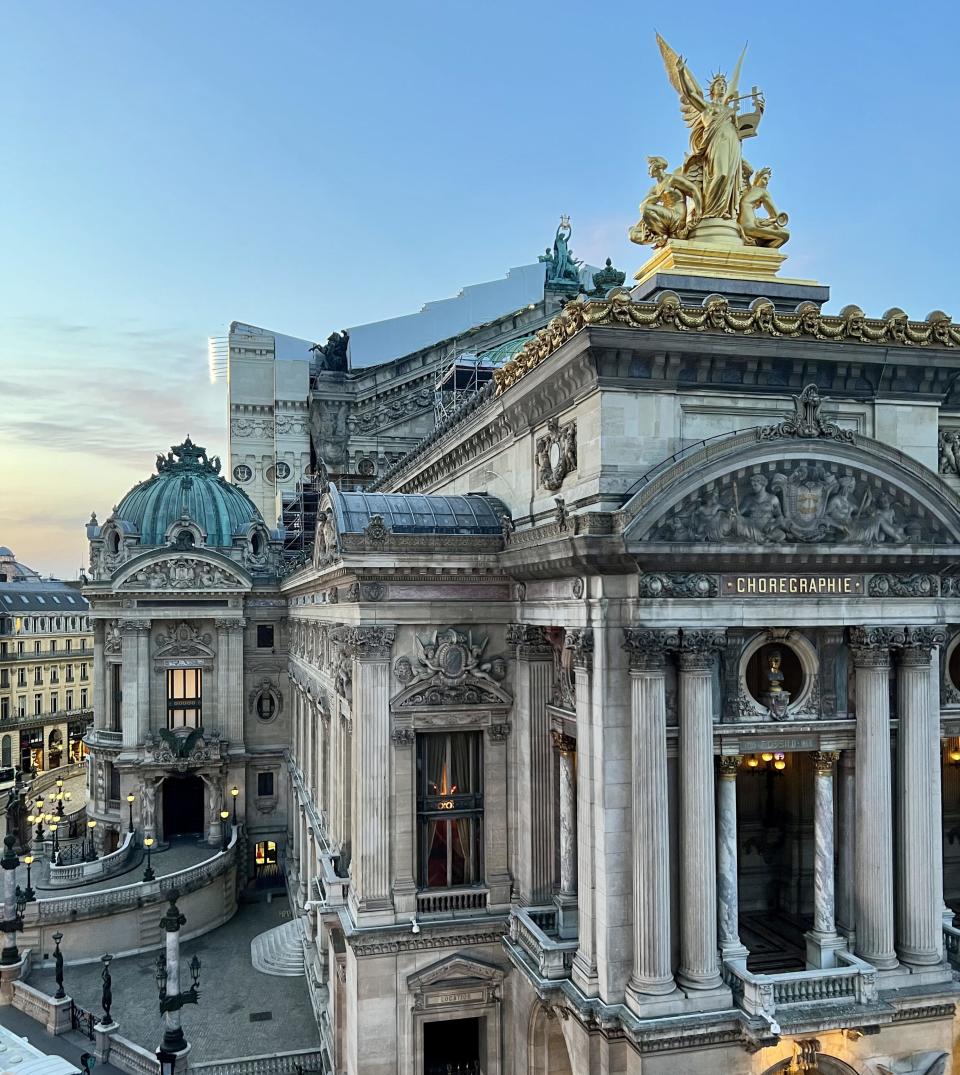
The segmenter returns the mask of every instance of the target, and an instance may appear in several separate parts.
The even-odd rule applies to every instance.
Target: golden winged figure
[[[683,117],[690,130],[690,150],[681,170],[685,177],[699,186],[702,193],[700,211],[701,218],[714,218],[737,221],[740,198],[745,187],[741,140],[755,135],[764,107],[763,97],[754,86],[751,96],[756,109],[751,113],[740,114],[739,80],[746,46],[738,59],[731,82],[721,72],[713,76],[705,94],[683,60],[657,32],[657,41],[671,84],[679,95]]]

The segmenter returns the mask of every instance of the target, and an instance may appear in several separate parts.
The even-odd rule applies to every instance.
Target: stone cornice
[[[838,315],[823,315],[814,304],[802,304],[799,313],[778,313],[769,300],[755,302],[750,309],[732,308],[723,296],[713,296],[700,306],[683,306],[673,292],[664,292],[656,303],[634,301],[625,289],[617,289],[609,298],[572,301],[511,360],[493,373],[498,397],[529,374],[582,329],[596,325],[630,331],[658,329],[678,333],[700,333],[777,338],[805,338],[811,340],[910,348],[927,347],[960,348],[960,326],[955,326],[947,315],[937,312],[924,322],[910,321],[902,310],[891,310],[884,319],[869,319],[857,306],[848,306]]]

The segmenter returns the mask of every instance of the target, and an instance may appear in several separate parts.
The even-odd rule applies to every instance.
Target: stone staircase
[[[277,976],[299,976],[304,974],[304,954],[299,923],[294,919],[254,937],[251,942],[251,961],[254,968],[264,973]]]

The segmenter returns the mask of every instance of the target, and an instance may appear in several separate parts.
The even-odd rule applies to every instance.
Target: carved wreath
[[[536,445],[536,464],[540,486],[552,491],[560,488],[566,476],[577,467],[577,451],[576,426],[573,422],[561,427],[557,418],[548,421],[546,434],[538,439]]]

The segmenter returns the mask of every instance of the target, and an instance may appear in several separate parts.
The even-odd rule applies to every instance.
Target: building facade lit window
[[[202,670],[198,668],[167,669],[167,727],[171,729],[181,727],[199,727],[202,723]]]

